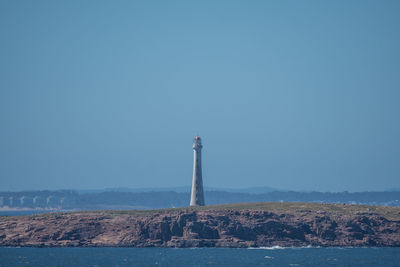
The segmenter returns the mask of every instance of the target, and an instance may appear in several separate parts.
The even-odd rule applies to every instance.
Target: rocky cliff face
[[[188,210],[154,212],[149,214],[111,214],[106,212],[100,213],[76,213],[54,214],[5,218],[0,219],[0,246],[108,246],[161,247],[254,247],[279,245],[288,246],[400,246],[400,221],[388,219],[380,215],[372,213],[368,214],[340,215],[327,212],[318,212],[306,210],[288,213],[280,213],[261,210]]]

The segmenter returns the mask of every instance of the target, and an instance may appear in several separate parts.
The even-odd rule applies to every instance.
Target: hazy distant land
[[[47,191],[0,192],[0,213],[13,210],[16,211],[64,211],[118,209],[150,209],[173,208],[184,207],[188,206],[190,197],[190,189],[185,187],[181,188],[159,189],[154,188],[144,189],[152,191],[144,191],[123,188],[103,190],[98,190],[76,191],[71,190]],[[260,188],[255,191],[251,189],[247,189],[231,191],[225,191],[221,190],[217,191],[206,190],[205,194],[206,204],[210,205],[249,202],[305,202],[328,203],[363,204],[372,205],[395,206],[400,207],[400,191],[382,192],[358,192],[354,193],[344,192],[335,193],[321,192],[270,191],[270,188]]]

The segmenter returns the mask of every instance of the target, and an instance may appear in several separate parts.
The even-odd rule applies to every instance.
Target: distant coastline
[[[36,191],[4,192],[0,192],[0,210],[14,210],[51,211],[96,210],[149,209],[176,208],[189,206],[190,191],[185,192],[169,191],[147,191],[143,192],[129,191],[126,189],[116,189],[116,191],[83,192],[70,190],[48,191],[50,190]],[[227,191],[206,191],[205,192],[206,205],[212,205],[247,202],[304,202],[327,203],[362,204],[371,205],[394,206],[400,207],[400,191],[376,192],[339,192],[335,193],[327,192],[307,192],[285,191],[276,191],[260,193],[233,192]]]
[[[0,207],[0,212],[15,211],[36,211],[45,212],[60,211],[59,209],[47,208],[36,208],[18,207],[13,207],[3,206],[5,207]]]

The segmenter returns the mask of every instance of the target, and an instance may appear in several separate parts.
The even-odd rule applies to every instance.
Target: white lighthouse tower
[[[194,138],[193,145],[194,154],[193,175],[192,186],[191,197],[190,206],[204,206],[205,204],[204,198],[203,183],[202,178],[201,157],[201,150],[202,148],[201,139],[198,135]]]

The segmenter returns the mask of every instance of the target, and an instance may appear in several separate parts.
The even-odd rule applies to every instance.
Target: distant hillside
[[[169,192],[186,193],[191,191],[191,186],[181,186],[179,187],[159,187],[137,188],[131,188],[123,187],[107,188],[103,190],[80,190],[77,192],[84,193],[97,193],[106,191],[107,192]],[[241,189],[233,188],[209,187],[205,187],[205,191],[216,191],[233,192],[238,193],[259,194],[273,192],[278,191],[282,191],[275,188],[269,187],[257,187],[239,188]]]
[[[175,192],[171,191],[149,192],[127,192],[121,191],[85,192],[69,191],[37,191],[15,192],[0,192],[0,208],[5,209],[44,209],[67,210],[85,210],[108,209],[150,209],[165,208],[184,207],[188,206],[190,196],[189,192]],[[353,193],[343,192],[339,193],[309,192],[296,192],[292,191],[286,192],[277,191],[259,194],[254,194],[237,192],[217,191],[205,191],[206,205],[235,203],[246,202],[307,202],[330,203],[362,204],[392,206],[400,206],[400,191],[388,192],[363,192]]]

